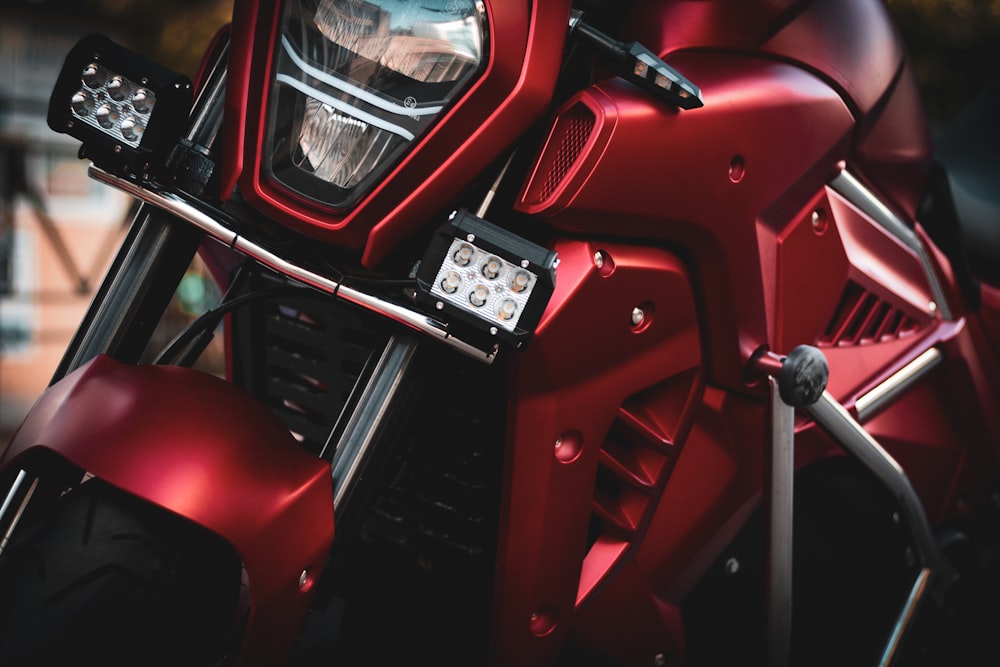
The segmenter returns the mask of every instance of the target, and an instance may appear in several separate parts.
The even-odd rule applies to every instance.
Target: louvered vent
[[[670,445],[666,442],[657,447],[629,424],[633,421],[626,412],[620,410],[620,415],[601,450],[596,482],[593,509],[593,528],[599,532],[626,541],[633,541],[650,506],[657,487],[659,473],[666,465]]]
[[[843,295],[833,318],[818,342],[820,346],[849,346],[869,344],[896,340],[915,333],[921,328],[921,323],[910,317],[900,309],[879,298],[855,283],[849,283]]]

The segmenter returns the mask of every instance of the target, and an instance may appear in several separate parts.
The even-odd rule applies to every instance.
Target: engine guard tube
[[[18,464],[29,450],[40,447],[54,451],[77,466],[118,487],[218,533],[236,548],[246,568],[251,590],[251,608],[241,653],[240,665],[278,665],[289,655],[307,611],[312,585],[324,565],[333,537],[333,496],[329,464],[302,451],[282,423],[253,398],[223,380],[201,372],[171,366],[130,366],[101,354],[44,392],[13,438],[0,463],[5,471]]]

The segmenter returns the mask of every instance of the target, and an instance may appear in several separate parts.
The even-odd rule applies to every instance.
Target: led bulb
[[[469,292],[469,302],[474,306],[478,308],[485,305],[489,297],[489,290],[484,284],[478,284]]]
[[[137,113],[146,114],[150,112],[155,104],[156,99],[154,94],[149,89],[141,88],[136,91],[132,98],[132,105]]]
[[[441,288],[448,294],[452,294],[456,292],[462,281],[461,277],[458,272],[452,270],[447,272],[441,280]]]
[[[95,117],[98,124],[105,129],[112,129],[120,117],[118,111],[111,105],[107,104],[103,104],[95,111]]]
[[[529,272],[522,270],[517,270],[510,276],[509,283],[509,287],[513,292],[518,293],[524,292],[528,288],[531,278]]]
[[[71,108],[78,116],[85,117],[90,113],[94,106],[94,100],[92,95],[88,92],[84,90],[80,90],[75,93],[71,99]]]
[[[125,139],[129,141],[138,141],[140,138],[145,128],[134,116],[129,116],[122,120],[120,128],[122,134]]]
[[[517,312],[517,304],[512,298],[506,298],[501,300],[497,307],[497,316],[502,320],[511,320]]]
[[[109,97],[114,100],[120,102],[126,99],[131,94],[131,86],[127,79],[116,75],[108,82],[107,89]]]
[[[84,68],[81,76],[83,83],[92,89],[96,89],[104,85],[106,78],[106,71],[100,66],[95,63],[91,63]]]
[[[494,256],[489,256],[484,262],[481,268],[481,272],[483,276],[490,280],[496,279],[503,267],[503,263],[502,260]]]
[[[474,255],[474,248],[468,244],[462,244],[456,251],[454,254],[453,259],[456,265],[461,266],[467,266]]]

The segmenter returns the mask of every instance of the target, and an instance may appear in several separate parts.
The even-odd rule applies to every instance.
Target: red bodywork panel
[[[561,260],[555,294],[526,352],[516,358],[512,391],[497,586],[495,633],[499,663],[515,665],[550,664],[570,635],[576,600],[588,593],[580,568],[588,549],[588,525],[595,511],[606,528],[603,540],[587,559],[588,580],[598,581],[614,567],[649,517],[656,491],[665,482],[678,451],[673,442],[683,434],[691,397],[700,387],[700,347],[697,320],[687,272],[676,257],[660,249],[626,245],[565,241],[556,244]],[[635,497],[595,500],[595,476],[600,468],[628,480],[622,484],[634,487]],[[643,309],[642,323],[633,324],[633,307]],[[595,266],[594,254],[602,252],[603,268]],[[608,435],[613,428],[621,435],[612,443]]]
[[[203,373],[177,367],[124,365],[101,355],[48,389],[40,398],[13,439],[2,461],[3,467],[17,466],[20,458],[34,448],[45,448],[117,487],[182,516],[218,534],[233,545],[244,562],[250,582],[251,608],[240,665],[271,665],[280,663],[289,653],[306,614],[312,586],[326,562],[333,535],[333,501],[330,469],[326,463],[301,451],[284,426],[269,411],[225,381]],[[306,570],[307,584],[300,588],[300,574]]]
[[[814,2],[638,2],[620,35],[648,45],[701,88],[705,107],[678,113],[616,78],[581,91],[556,111],[549,134],[521,191],[516,208],[583,242],[561,240],[557,291],[530,347],[516,360],[495,636],[505,664],[546,664],[569,637],[620,664],[645,664],[658,654],[679,665],[686,648],[679,604],[761,501],[768,428],[766,402],[761,386],[747,386],[747,359],[762,347],[784,354],[799,344],[820,345],[831,364],[830,392],[847,406],[932,346],[949,359],[975,359],[974,364],[942,367],[865,425],[906,468],[933,521],[960,514],[967,500],[984,498],[995,466],[1000,433],[989,397],[997,394],[997,368],[978,323],[942,322],[929,307],[932,290],[918,255],[828,185],[845,167],[912,226],[930,161],[930,142],[912,74],[881,2],[818,0]],[[663,296],[602,292],[592,253],[600,248],[639,248],[662,268],[675,267],[677,283],[650,277],[642,288]],[[658,361],[623,341],[628,319],[616,314],[624,305],[655,304],[657,317],[670,289],[671,322],[693,342]],[[841,453],[824,431],[802,418],[796,437],[796,466]],[[929,249],[952,310],[961,308],[947,261]],[[567,440],[578,453],[569,463],[558,454]],[[677,249],[660,257],[652,247]]]
[[[706,107],[682,113],[654,101],[634,87],[615,79],[581,93],[565,107],[583,104],[596,116],[596,127],[587,148],[556,190],[545,201],[534,200],[535,184],[547,175],[532,173],[519,208],[545,216],[554,227],[577,234],[602,235],[612,228],[615,234],[683,245],[694,268],[706,309],[706,328],[716,380],[732,386],[741,386],[745,363],[757,348],[770,342],[768,319],[773,319],[775,242],[781,224],[836,173],[838,161],[846,157],[853,127],[852,115],[836,93],[818,79],[800,69],[763,58],[689,52],[671,62],[700,85]]]

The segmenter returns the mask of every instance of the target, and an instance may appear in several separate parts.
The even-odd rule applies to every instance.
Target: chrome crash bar
[[[364,308],[441,341],[460,353],[487,364],[492,363],[497,353],[496,345],[485,351],[452,335],[446,325],[416,311],[349,286],[286,260],[230,229],[203,210],[176,193],[164,190],[149,182],[140,183],[118,177],[95,166],[90,166],[89,175],[96,180],[119,190],[143,202],[165,211],[197,227],[219,242],[297,281]]]
[[[897,502],[902,519],[909,529],[920,567],[884,647],[878,663],[879,667],[889,667],[897,654],[905,634],[925,596],[929,594],[940,601],[956,576],[950,565],[941,555],[920,499],[901,466],[833,396],[825,390],[806,401],[788,401],[779,389],[777,379],[786,369],[784,360],[765,357],[757,361],[757,372],[765,374],[770,385],[771,427],[764,501],[767,526],[767,564],[766,584],[768,664],[772,667],[787,665],[791,646],[792,616],[792,547],[795,410],[800,407],[846,451],[868,469]],[[942,359],[937,348],[931,348],[858,401],[856,407],[861,419],[881,409],[927,373]]]

